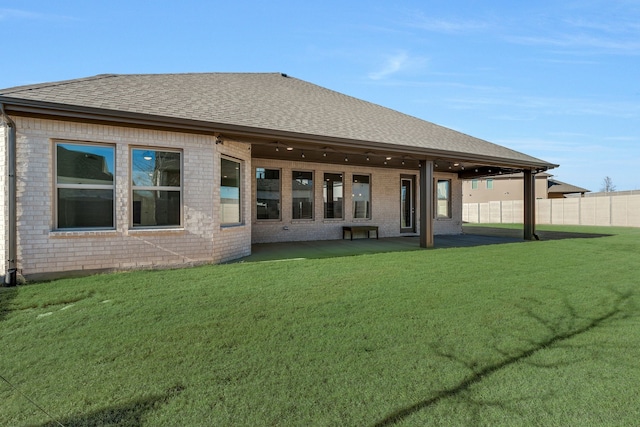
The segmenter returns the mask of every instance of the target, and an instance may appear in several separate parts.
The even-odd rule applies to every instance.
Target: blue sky
[[[426,1],[326,0],[321,2],[281,1],[152,1],[0,0],[0,36],[3,42],[0,88],[109,73],[245,72],[280,72],[384,106],[562,165],[551,172],[560,180],[598,192],[605,176],[610,176],[618,190],[640,189],[640,24],[640,0],[486,1]]]

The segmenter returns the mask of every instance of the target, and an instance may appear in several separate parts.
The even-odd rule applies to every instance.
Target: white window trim
[[[252,201],[255,202],[254,207],[256,207],[258,197],[257,193],[258,189],[257,181],[258,183],[257,172],[258,169],[271,170],[278,170],[280,178],[279,179],[279,203],[280,207],[279,212],[279,218],[257,218],[257,207],[256,210],[255,220],[261,222],[282,222],[283,208],[283,176],[284,176],[282,168],[261,166],[257,166],[254,168],[254,172],[253,176],[255,180],[256,186],[255,185],[256,191],[255,199]]]
[[[435,187],[434,196],[435,200],[434,207],[434,219],[438,221],[447,221],[453,219],[453,210],[452,196],[453,192],[452,183],[452,179],[448,178],[439,178],[434,178],[435,182]],[[438,183],[442,181],[448,182],[448,189],[447,206],[448,216],[438,216],[438,203],[440,199],[438,197]]]
[[[129,149],[129,199],[128,203],[129,217],[129,231],[148,230],[160,230],[183,229],[184,225],[184,152],[180,149],[150,146],[131,146]],[[178,153],[180,156],[180,186],[137,186],[133,184],[133,154],[134,150],[161,152],[167,152]],[[179,224],[162,226],[156,225],[133,225],[133,216],[134,212],[133,207],[134,195],[134,191],[179,191],[180,195],[180,201]]]
[[[369,206],[369,215],[363,218],[355,217],[355,209],[353,197],[351,201],[352,211],[352,219],[355,221],[371,221],[373,216],[373,210],[372,205],[373,207],[372,193],[373,195],[372,186],[372,174],[368,173],[355,173],[355,172],[351,174],[351,193],[353,193],[353,189],[354,179],[355,176],[368,176],[369,178],[368,186],[369,192],[368,196]]]
[[[54,170],[53,177],[53,185],[54,189],[53,202],[54,229],[51,231],[58,232],[82,232],[115,230],[117,221],[116,212],[116,179],[117,175],[116,152],[116,145],[107,143],[98,143],[86,141],[60,140],[53,140],[53,166]],[[99,184],[72,184],[58,183],[58,163],[57,148],[59,144],[83,146],[108,147],[113,150],[113,184],[109,185]],[[97,190],[112,190],[113,198],[113,222],[111,226],[99,227],[80,227],[60,228],[59,225],[58,207],[59,203],[58,189],[74,189]]]
[[[291,181],[291,220],[293,222],[311,222],[315,221],[316,217],[316,208],[317,202],[315,198],[317,193],[316,188],[317,182],[316,176],[317,174],[315,170],[301,169],[291,169],[290,177]],[[313,203],[311,213],[312,211],[312,218],[294,218],[293,213],[293,191],[294,193],[293,184],[294,179],[293,176],[293,172],[311,173],[311,179],[313,183],[311,187],[311,199]]]
[[[220,182],[222,177],[222,160],[231,161],[239,165],[238,204],[239,204],[238,222],[222,222],[222,216],[220,211],[220,225],[222,228],[235,227],[244,225],[244,208],[243,210],[244,192],[243,186],[244,180],[243,174],[244,168],[244,161],[240,159],[225,155],[220,155],[219,170],[220,170]],[[218,199],[219,209],[222,209],[221,196],[221,192]],[[221,182],[218,183],[219,189],[221,186]]]

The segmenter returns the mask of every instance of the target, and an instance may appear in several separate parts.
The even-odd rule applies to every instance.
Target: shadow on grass
[[[433,397],[399,409],[389,414],[383,419],[374,424],[377,427],[391,426],[404,421],[411,416],[422,410],[426,410],[449,398],[459,398],[473,386],[492,374],[531,357],[538,352],[553,346],[561,345],[573,338],[597,328],[602,327],[615,320],[632,316],[627,307],[633,294],[632,292],[622,292],[611,290],[615,295],[613,302],[608,310],[600,316],[593,318],[581,315],[568,301],[564,301],[567,316],[559,318],[548,319],[536,313],[530,308],[524,308],[525,313],[549,331],[548,338],[540,341],[526,340],[530,347],[516,353],[501,350],[495,345],[494,349],[505,358],[500,362],[479,368],[476,361],[470,360],[450,352],[434,349],[439,356],[448,359],[465,367],[472,372],[470,376],[453,387],[440,391]],[[502,400],[491,402],[487,401],[477,402],[465,401],[475,409],[477,419],[481,408],[489,406],[507,408],[509,403]],[[516,398],[512,403],[529,399],[529,397]]]
[[[470,235],[517,238],[522,238],[524,230],[520,229],[507,228],[464,225],[463,229],[464,234]],[[544,230],[536,230],[536,234],[540,240],[548,241],[549,240],[559,240],[585,238],[597,238],[613,236],[615,234],[590,233]]]
[[[45,424],[40,425],[40,427],[60,427],[60,425],[67,427],[93,427],[116,426],[136,427],[143,425],[143,418],[146,413],[154,410],[165,404],[178,395],[185,389],[181,386],[176,386],[164,392],[164,394],[136,400],[128,403],[103,409],[87,414],[83,414],[59,420],[53,420]]]
[[[0,287],[0,321],[4,320],[8,314],[12,311],[11,308],[11,302],[16,298],[18,291],[14,288],[4,288]]]

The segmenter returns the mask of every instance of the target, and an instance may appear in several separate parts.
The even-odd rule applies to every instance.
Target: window
[[[313,172],[292,171],[292,219],[313,219]]]
[[[57,143],[55,152],[57,214],[56,229],[99,228],[115,228],[114,219],[114,146],[67,143]]]
[[[493,179],[487,179],[486,182],[486,188],[489,189],[493,189]]]
[[[132,168],[132,222],[134,227],[175,227],[181,225],[182,189],[181,166],[181,153],[176,151],[164,151],[144,149],[133,149],[131,162]]]
[[[221,162],[220,212],[221,216],[221,224],[236,224],[241,223],[241,193],[240,189],[241,179],[241,175],[240,162],[222,157]]]
[[[474,190],[478,189],[478,181],[477,179],[473,179],[471,183],[471,188]]]
[[[437,180],[437,203],[436,210],[437,208],[436,218],[451,218],[451,186],[450,180]]]
[[[352,180],[352,191],[353,213],[353,218],[360,219],[371,219],[370,204],[370,175],[353,175]]]
[[[324,218],[329,219],[338,219],[343,218],[343,174],[329,173],[324,173],[323,189],[324,211]]]
[[[280,170],[274,169],[256,168],[256,205],[257,219],[280,219],[280,207],[281,203],[280,198],[281,187],[280,176]]]

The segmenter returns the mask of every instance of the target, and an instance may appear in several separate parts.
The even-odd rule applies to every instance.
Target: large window
[[[493,179],[487,179],[486,182],[486,188],[489,189],[493,189]]]
[[[437,180],[437,205],[436,207],[437,211],[436,218],[451,218],[451,180]]]
[[[343,218],[343,174],[329,173],[325,173],[323,183],[324,218],[329,219],[338,219]]]
[[[239,161],[223,158],[221,160],[221,176],[220,199],[220,206],[221,224],[236,224],[241,223],[241,165]]]
[[[354,173],[352,181],[352,191],[353,213],[353,218],[360,219],[371,219],[370,202],[370,175],[355,175]]]
[[[280,170],[276,169],[256,168],[256,203],[257,219],[280,219],[280,197],[281,191]]]
[[[182,202],[181,153],[176,151],[164,151],[144,149],[133,149],[131,162],[132,168],[132,199],[133,203],[132,222],[134,227],[175,227],[181,225],[182,211]]]
[[[57,217],[56,224],[57,229],[98,228],[115,228],[114,219],[114,146],[66,143],[56,143],[56,176]]]
[[[313,172],[293,171],[292,174],[292,219],[313,219],[313,200],[314,196],[313,191]]]

